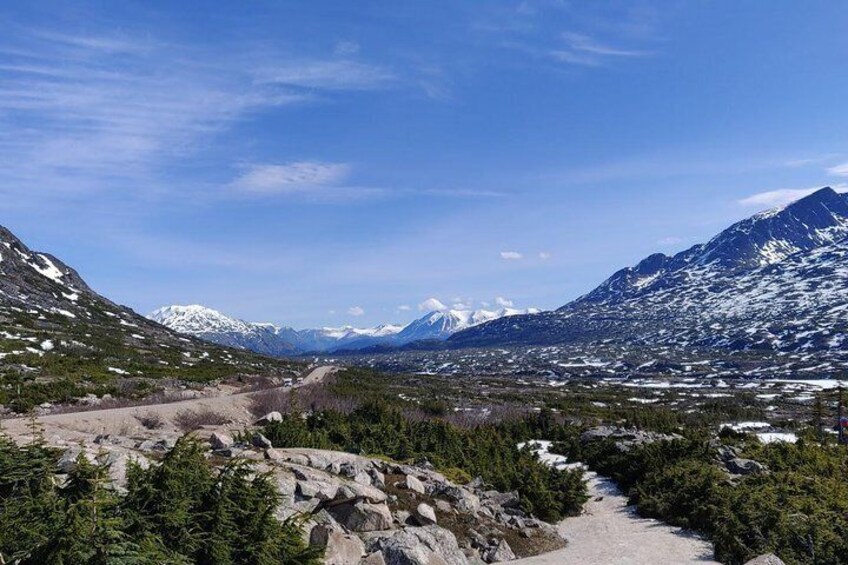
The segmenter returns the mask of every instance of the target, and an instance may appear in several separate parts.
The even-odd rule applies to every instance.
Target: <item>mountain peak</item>
[[[624,300],[678,284],[681,278],[694,275],[692,269],[718,271],[745,271],[777,263],[796,253],[810,250],[848,236],[848,198],[829,187],[825,187],[785,206],[762,212],[733,224],[706,243],[697,245],[672,257],[659,253],[648,256],[635,266],[620,270],[594,290],[579,300],[590,302],[603,302]]]

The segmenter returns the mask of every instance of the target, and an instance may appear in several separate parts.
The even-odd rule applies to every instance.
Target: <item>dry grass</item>
[[[190,432],[208,425],[223,425],[230,422],[229,418],[208,408],[201,408],[196,410],[189,409],[178,412],[174,418],[174,422],[178,428],[185,432]]]
[[[164,421],[161,415],[155,412],[151,411],[144,414],[135,416],[135,417],[143,427],[149,430],[154,430],[162,428],[164,425]]]

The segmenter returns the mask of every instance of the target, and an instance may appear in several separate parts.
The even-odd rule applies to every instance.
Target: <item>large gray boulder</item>
[[[725,464],[729,472],[738,475],[745,475],[758,474],[766,472],[765,466],[755,460],[740,458],[735,458],[726,462]]]
[[[380,532],[374,532],[365,536],[366,549],[371,552],[378,551],[383,555],[386,565],[468,565],[468,560],[460,548],[454,535],[448,530],[433,525],[425,527],[411,527],[399,530]]]
[[[324,548],[324,565],[358,565],[365,554],[365,545],[357,536],[345,533],[341,527],[336,524],[318,524],[311,529],[309,542],[310,546]]]
[[[342,504],[334,506],[328,509],[332,516],[349,530],[355,532],[370,532],[391,529],[393,520],[389,508],[384,504],[372,504],[358,500],[355,504]]]
[[[480,508],[480,500],[478,496],[464,488],[446,482],[444,483],[436,483],[428,487],[429,494],[436,496],[441,496],[446,498],[452,502],[456,508],[463,512],[476,513]]]
[[[222,432],[214,432],[210,435],[209,442],[214,450],[221,450],[229,448],[234,444],[233,438],[227,434]]]

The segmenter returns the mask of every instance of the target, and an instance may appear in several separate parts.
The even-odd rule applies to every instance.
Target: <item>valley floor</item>
[[[565,549],[513,562],[519,565],[559,565],[563,563],[579,563],[585,565],[655,565],[659,563],[719,565],[713,558],[712,544],[690,533],[655,520],[639,517],[634,508],[627,505],[627,499],[610,479],[599,476],[592,472],[587,472],[590,500],[584,507],[584,512],[579,516],[566,519],[559,524],[559,532],[568,541]]]

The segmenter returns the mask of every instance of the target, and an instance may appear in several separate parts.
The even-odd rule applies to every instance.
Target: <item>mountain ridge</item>
[[[290,327],[264,323],[252,323],[227,316],[216,310],[199,305],[173,305],[160,308],[149,314],[149,318],[174,330],[216,343],[250,350],[270,355],[280,356],[305,353],[359,350],[378,346],[387,347],[402,346],[412,342],[429,340],[442,341],[454,333],[484,322],[502,317],[538,312],[535,308],[522,309],[506,308],[498,310],[475,310],[449,309],[432,311],[405,325],[383,324],[370,328],[359,328],[348,326],[337,328],[328,327],[297,330]]]
[[[617,271],[595,289],[552,312],[489,322],[454,334],[448,341],[450,347],[482,347],[499,345],[584,343],[605,341],[633,345],[657,344],[690,345],[741,349],[760,348],[791,351],[848,345],[842,337],[845,327],[838,315],[848,304],[848,266],[845,262],[848,240],[848,196],[825,187],[786,206],[757,214],[728,227],[704,244],[698,244],[675,255],[652,254],[632,267]]]

